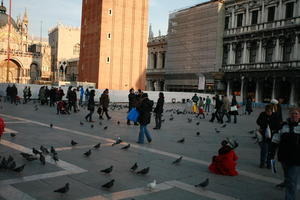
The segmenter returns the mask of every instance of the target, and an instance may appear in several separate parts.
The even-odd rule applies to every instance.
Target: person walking
[[[109,90],[107,89],[105,89],[100,98],[100,105],[102,108],[102,114],[100,115],[100,119],[103,119],[103,114],[104,112],[108,120],[112,119],[111,118],[108,113],[109,101],[110,103],[109,96]]]
[[[83,101],[84,91],[83,86],[80,86],[80,90],[78,91],[80,91],[80,95],[79,106],[82,106]]]
[[[140,128],[139,134],[138,141],[137,143],[142,144],[144,144],[144,136],[146,136],[148,142],[151,143],[152,139],[150,134],[148,130],[147,129],[147,125],[150,124],[151,118],[151,114],[154,102],[148,99],[148,95],[147,93],[143,93],[140,100],[141,101],[137,108],[140,114],[139,120]]]
[[[62,101],[64,95],[65,95],[63,90],[60,86],[57,93],[58,99],[58,101]]]
[[[209,96],[207,96],[205,103],[205,112],[210,112],[210,110],[211,100]]]
[[[89,94],[88,106],[89,114],[88,113],[85,117],[86,121],[93,122],[95,122],[92,120],[92,116],[94,112],[95,108],[94,95],[95,97],[95,90],[91,90]]]
[[[252,106],[253,101],[251,97],[252,96],[248,96],[247,100],[246,101],[246,109],[245,110],[247,115],[247,112],[249,116],[253,111]]]
[[[300,158],[299,154],[300,150],[300,108],[292,108],[289,112],[289,119],[285,122],[283,124],[281,128],[278,132],[274,133],[272,140],[270,154],[271,159],[274,160],[276,154],[276,150],[278,149],[277,153],[278,161],[282,163],[284,174],[284,182],[280,184],[282,184],[285,189],[285,200],[296,200],[297,185],[300,168]]]
[[[260,154],[260,163],[259,167],[263,169],[267,163],[267,168],[271,168],[270,158],[268,155],[270,149],[269,148],[271,141],[272,136],[275,132],[279,130],[280,126],[280,122],[278,116],[273,113],[271,105],[267,105],[264,112],[261,112],[256,122],[259,127],[259,132],[261,135],[262,139],[259,143],[261,149]]]
[[[227,95],[224,95],[222,98],[222,109],[221,107],[222,113],[221,120],[222,122],[225,115],[227,117],[227,121],[225,122],[230,123],[231,119],[230,118],[229,111],[230,113],[230,103],[228,98]]]
[[[85,96],[85,105],[87,105],[89,98],[90,92],[88,88],[87,87],[84,94]]]
[[[128,98],[129,102],[129,108],[128,113],[134,108],[136,107],[137,103],[137,95],[136,95],[134,90],[132,87],[129,92]],[[127,125],[131,125],[130,122],[131,121],[127,119]],[[134,122],[134,125],[138,125],[138,123],[136,122]]]
[[[54,87],[53,86],[50,90],[50,97],[49,95],[50,101],[50,107],[54,107],[55,105],[54,104],[56,101],[56,91]]]
[[[192,110],[193,113],[197,113],[198,109],[197,107],[199,99],[199,98],[196,93],[195,95],[194,93],[194,96],[192,98],[193,103]]]
[[[198,112],[197,118],[200,117],[201,114],[204,120],[205,119],[204,106],[205,102],[205,98],[199,97]]]
[[[7,102],[11,101],[11,87],[9,84],[6,89],[6,101],[9,101]]]
[[[233,95],[230,107],[229,116],[230,117],[229,121],[231,122],[231,116],[235,117],[234,118],[234,123],[237,123],[238,109],[238,104],[236,98],[236,97],[237,96]]]
[[[27,103],[28,89],[26,85],[25,88],[23,90],[23,104],[26,104]]]
[[[215,118],[217,119],[219,123],[223,123],[222,119],[221,118],[221,114],[222,102],[219,97],[219,95],[216,95],[215,98],[215,110],[213,114],[212,112],[212,117],[210,121],[210,122],[214,122]]]
[[[17,98],[18,92],[17,88],[15,84],[13,84],[13,86],[11,88],[11,104],[16,104],[17,106]]]
[[[72,108],[72,106],[75,114],[77,111],[77,97],[76,88],[74,88],[71,92],[70,90],[69,97],[69,107],[71,112]]]
[[[164,95],[162,91],[161,93],[160,91],[159,96],[156,106],[154,110],[155,115],[155,119],[156,125],[153,129],[161,129],[162,119],[161,120],[162,116],[164,103]]]
[[[29,85],[28,89],[27,102],[29,102],[31,98],[32,94],[30,86]]]

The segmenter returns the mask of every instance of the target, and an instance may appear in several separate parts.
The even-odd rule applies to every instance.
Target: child
[[[198,117],[201,115],[202,115],[204,120],[205,118],[204,109],[202,105],[200,108],[199,106],[199,110],[197,118]]]
[[[0,140],[1,142],[1,138],[4,132],[5,126],[4,120],[1,118],[0,119]]]
[[[218,156],[214,156],[213,159],[212,163],[209,167],[209,170],[213,173],[223,175],[234,176],[238,175],[238,172],[236,171],[236,167],[238,158],[235,153],[233,148],[231,147],[229,142],[225,140],[221,142],[222,147],[221,147],[218,152]]]

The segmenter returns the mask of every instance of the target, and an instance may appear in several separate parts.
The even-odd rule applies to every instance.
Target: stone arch
[[[37,80],[39,80],[39,79],[41,76],[41,69],[40,71],[39,66],[36,62],[32,62],[34,63],[31,63],[30,68],[30,79],[32,83]]]
[[[9,64],[7,58],[0,63],[0,81],[3,82],[16,83],[20,83],[21,79],[21,78],[23,75],[22,70],[22,66],[21,62],[19,62],[15,59],[10,59]],[[8,72],[7,70],[8,68]],[[7,79],[8,77],[8,81]]]

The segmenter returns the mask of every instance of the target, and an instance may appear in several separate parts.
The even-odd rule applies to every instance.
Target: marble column
[[[266,21],[265,16],[265,8],[264,1],[262,1],[262,7],[261,14],[261,18],[260,23],[264,23]]]
[[[258,103],[260,102],[260,86],[259,88],[260,84],[259,86],[259,80],[256,80],[256,85],[255,98],[255,102]]]
[[[231,81],[228,81],[227,84],[227,88],[226,93],[228,98],[230,95],[230,91],[231,87],[230,89],[231,85]]]
[[[263,61],[262,58],[262,40],[260,40],[259,43],[258,56],[258,60],[256,61],[261,62]]]
[[[158,52],[157,59],[157,69],[161,69],[162,67],[162,53],[160,52]]]
[[[280,43],[279,38],[276,39],[275,54],[275,59],[274,60],[276,61],[280,61]]]
[[[241,101],[243,104],[244,100],[244,76],[242,76],[241,79],[241,93],[240,98],[241,96]]]
[[[160,91],[160,88],[159,81],[156,80],[154,83],[154,90],[156,91]]]
[[[231,42],[230,47],[228,59],[228,63],[231,64],[235,63],[233,61],[234,54],[233,56],[234,53],[233,50],[233,46],[231,45],[233,45]]]
[[[244,42],[243,55],[243,59],[242,63],[244,64],[248,63],[248,53],[247,42]]]
[[[279,6],[277,8],[277,17],[275,14],[275,19],[278,20],[285,18],[283,16],[284,12],[285,13],[283,9],[282,2],[282,0],[279,0]]]
[[[248,26],[250,23],[250,16],[249,9],[249,5],[247,4],[246,12],[245,21],[245,26]]]
[[[153,58],[154,60],[154,56],[152,52],[150,53],[149,64],[149,69],[153,69],[154,65]]]
[[[270,98],[274,99],[277,97],[275,96],[276,94],[275,95],[276,89],[276,80],[277,79],[273,78],[273,82],[272,91],[272,97]]]
[[[299,40],[298,36],[295,36],[295,40],[293,54],[293,60],[297,60],[298,59],[298,55],[300,50],[299,49]]]
[[[235,28],[236,27],[235,24],[235,16],[234,9],[232,9],[232,15],[231,13],[232,17],[232,20],[231,23],[232,21],[231,28]]]
[[[292,106],[296,105],[295,104],[295,81],[291,81],[291,91],[289,104]]]

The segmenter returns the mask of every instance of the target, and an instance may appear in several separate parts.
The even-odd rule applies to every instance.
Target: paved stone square
[[[282,181],[282,173],[279,163],[277,167],[279,171],[275,176],[270,170],[258,168],[259,160],[259,148],[248,131],[256,128],[255,121],[261,109],[256,109],[251,116],[243,115],[238,117],[238,124],[228,124],[226,128],[221,128],[220,124],[208,122],[209,115],[204,119],[197,119],[192,115],[179,115],[168,112],[164,113],[164,122],[161,130],[151,130],[154,126],[154,118],[148,127],[153,137],[152,143],[141,145],[136,143],[139,130],[137,126],[128,126],[126,122],[127,108],[110,110],[112,120],[102,120],[101,125],[96,113],[94,116],[95,123],[88,123],[83,119],[87,112],[83,107],[79,113],[68,115],[56,115],[56,110],[47,106],[38,106],[39,110],[35,111],[33,101],[28,104],[16,106],[4,103],[0,113],[0,117],[5,119],[8,130],[2,138],[0,145],[0,156],[13,156],[18,166],[26,164],[24,171],[20,174],[6,170],[0,169],[0,200],[39,199],[45,200],[62,199],[81,199],[92,200],[96,199],[157,200],[207,200],[211,199],[222,200],[240,199],[245,200],[282,200],[285,192],[276,189],[274,185]],[[213,174],[208,171],[208,166],[213,155],[217,154],[221,141],[227,137],[236,139],[240,145],[235,151],[239,157],[238,164],[239,176],[233,177],[222,176]],[[31,153],[32,146],[38,149],[42,145],[49,149],[52,145],[58,153],[59,160],[56,164],[50,156],[46,156],[47,165],[41,165],[40,160],[29,162],[21,157],[20,152]],[[137,161],[139,170],[150,166],[150,172],[146,175],[140,175],[130,172],[130,168]],[[70,182],[70,191],[66,194],[62,195],[52,192]],[[206,189],[197,188],[193,186],[201,182],[209,177],[210,183]],[[101,185],[115,178],[115,185],[109,190],[102,189]],[[167,104],[164,110],[185,108],[182,104]],[[112,165],[114,166],[112,173],[108,176],[99,171]],[[157,187],[151,191],[145,186],[153,180],[157,180]],[[118,145],[111,146],[118,136],[125,142]],[[171,162],[183,155],[183,161],[177,166]],[[82,154],[92,148],[92,153],[90,157],[86,157]],[[132,147],[125,151],[120,148],[130,143]],[[97,150],[92,147],[101,141],[101,148]],[[79,143],[73,148],[70,143],[71,139]],[[186,138],[184,144],[176,143],[182,137]],[[16,132],[16,137],[10,137],[10,132]],[[169,121],[170,115],[174,115],[174,121]],[[219,129],[222,133],[216,133],[215,128]],[[192,118],[192,122],[188,123],[188,118]],[[85,125],[80,125],[81,120]],[[54,128],[49,128],[52,123]],[[200,136],[195,135],[200,131]],[[300,199],[300,191],[297,195]],[[109,128],[104,130],[105,125]],[[199,127],[196,122],[200,122]]]

